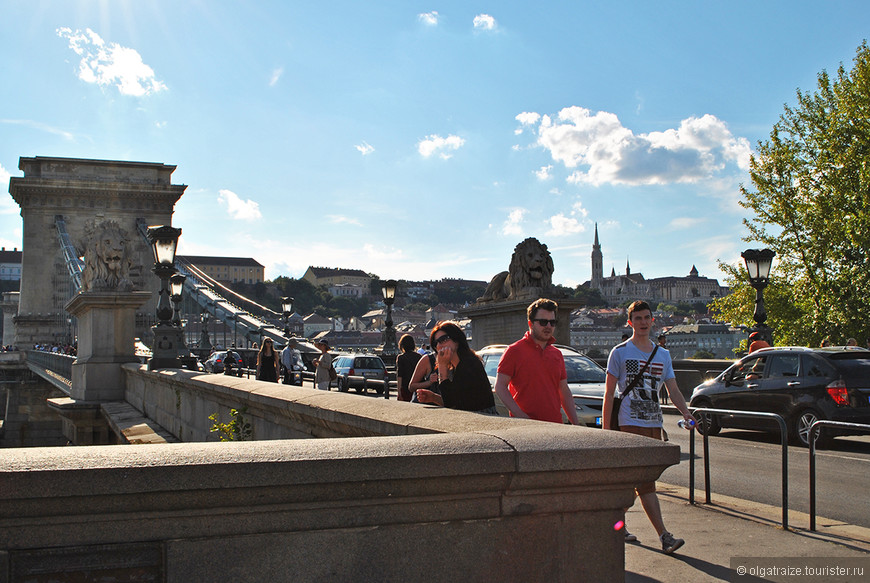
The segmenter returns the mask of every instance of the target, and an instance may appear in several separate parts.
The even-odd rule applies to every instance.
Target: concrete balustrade
[[[213,439],[208,415],[244,406],[256,441],[124,446],[6,449],[0,467],[0,581],[78,570],[111,581],[135,573],[167,581],[322,581],[619,581],[624,577],[624,542],[613,526],[633,500],[633,484],[653,479],[680,458],[677,446],[614,432],[497,417],[229,377],[173,370],[152,373],[137,365],[124,365],[128,402],[150,408],[145,414],[171,431]],[[285,439],[304,436],[332,436],[324,439]]]

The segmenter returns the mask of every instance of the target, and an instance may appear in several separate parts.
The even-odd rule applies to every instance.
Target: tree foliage
[[[768,140],[759,144],[757,154],[752,157],[750,171],[754,190],[741,186],[741,204],[755,215],[744,221],[750,233],[746,241],[756,241],[776,252],[774,283],[764,292],[776,343],[817,344],[824,336],[839,337],[866,337],[862,313],[870,293],[870,212],[870,51],[865,41],[858,49],[851,72],[841,65],[833,79],[824,70],[819,74],[817,92],[797,92],[797,106],[786,105]],[[728,319],[730,314],[745,322],[742,309],[752,310],[751,299],[741,307],[734,304],[742,298],[734,297],[713,301],[714,308]],[[732,279],[729,283],[737,293],[754,293],[739,283],[746,279]],[[784,303],[775,307],[780,292]],[[732,276],[746,276],[732,269]]]

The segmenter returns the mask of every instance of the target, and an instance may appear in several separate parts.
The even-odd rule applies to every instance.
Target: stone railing
[[[613,527],[634,500],[633,485],[657,478],[665,468],[680,461],[677,446],[616,432],[481,415],[426,406],[178,370],[150,372],[136,365],[124,365],[129,403],[161,418],[163,427],[191,438],[217,438],[208,432],[210,414],[244,407],[256,441],[101,447],[6,449],[0,463],[0,579],[13,581],[75,570],[112,581],[132,572],[167,581],[217,580],[456,581],[616,581],[624,578],[624,540]],[[302,435],[334,438],[283,439]]]

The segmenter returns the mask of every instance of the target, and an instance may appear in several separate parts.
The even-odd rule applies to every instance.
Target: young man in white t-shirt
[[[619,430],[660,440],[662,433],[662,414],[658,399],[660,385],[664,383],[672,402],[688,421],[693,419],[676,382],[670,355],[666,349],[660,346],[653,356],[655,345],[649,337],[654,320],[649,305],[642,301],[635,301],[628,308],[628,324],[633,330],[632,337],[613,348],[608,359],[605,395],[603,405],[603,428],[611,429],[611,412],[615,391],[618,387],[622,401],[618,414]],[[665,529],[654,481],[637,486],[636,490],[645,512],[659,535],[664,553],[672,553],[684,544],[684,540],[675,537]],[[649,360],[649,365],[630,391],[625,390],[641,372]],[[625,529],[625,541],[637,539]]]

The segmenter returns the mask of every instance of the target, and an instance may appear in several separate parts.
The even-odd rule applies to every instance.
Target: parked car
[[[604,369],[593,360],[571,347],[560,345],[554,345],[562,352],[566,368],[568,384],[574,399],[575,406],[580,423],[590,427],[602,427],[602,406],[605,389],[606,373]],[[503,345],[490,345],[476,352],[482,359],[491,383],[494,389],[497,373],[497,366],[507,346]],[[509,415],[500,399],[495,396],[496,405],[501,415]],[[563,410],[563,420],[567,423],[567,417]]]
[[[356,379],[351,377],[363,377],[367,379],[384,381],[388,378],[385,365],[380,356],[369,354],[340,354],[334,358],[333,365],[337,374],[336,383],[339,391],[346,392],[352,387],[359,393],[366,391],[366,383],[361,379]],[[379,384],[374,387],[377,394],[383,394],[384,386]]]
[[[241,377],[243,373],[244,363],[242,358],[237,352],[218,351],[211,354],[207,360],[202,364],[205,371],[211,373],[223,373],[225,369],[225,363],[228,353],[232,367],[237,376]]]
[[[870,423],[870,351],[864,349],[836,348],[775,347],[762,349],[745,356],[715,378],[705,382],[695,388],[689,406],[748,411],[765,412],[779,414],[785,420],[791,441],[804,447],[808,446],[810,427],[817,419],[866,424]],[[722,427],[729,427],[779,432],[776,421],[755,417],[707,414],[698,416],[698,430],[715,436]],[[825,427],[821,435],[823,441],[844,432]]]

